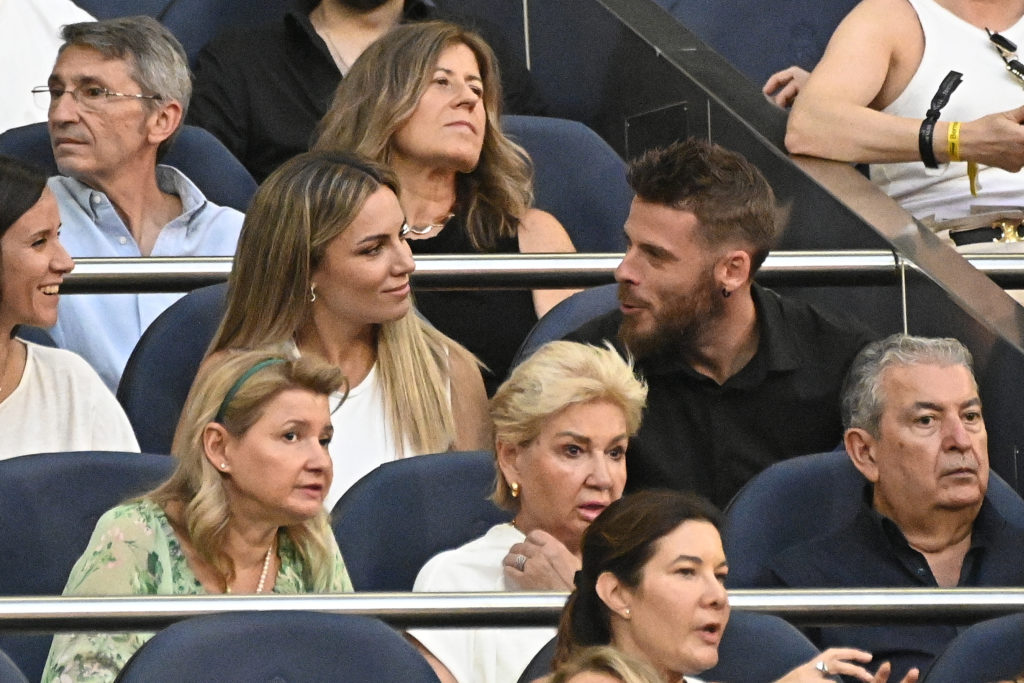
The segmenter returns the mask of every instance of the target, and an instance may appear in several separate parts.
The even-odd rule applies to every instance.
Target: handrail
[[[203,614],[257,610],[311,611],[375,616],[398,628],[421,627],[546,626],[557,624],[566,597],[564,593],[547,592],[541,593],[358,593],[335,595],[68,597],[0,597],[0,631],[39,632],[126,630],[157,630],[182,619]],[[799,626],[828,626],[842,624],[931,623],[971,624],[979,620],[1024,611],[1024,589],[955,589],[766,590],[733,590],[729,593],[732,609],[779,615]]]
[[[412,276],[414,286],[425,289],[529,288],[577,288],[610,283],[623,254],[576,254],[486,255],[474,254],[457,256],[425,255],[416,257],[417,269]],[[76,260],[76,269],[65,278],[61,293],[94,293],[183,291],[227,280],[232,264],[232,257],[202,257],[162,258],[83,258]],[[897,261],[893,253],[883,250],[870,251],[795,251],[770,254],[758,274],[758,280],[768,285],[895,284]],[[1024,262],[1021,258],[1020,276],[1024,282]]]
[[[492,289],[589,287],[613,282],[613,272],[623,254],[576,254],[486,255],[474,254],[457,256],[425,255],[416,257],[417,269],[412,276],[413,284],[420,289]],[[63,293],[177,292],[226,281],[234,259],[228,257],[78,258],[75,270],[66,277],[61,289]],[[757,275],[758,281],[768,286],[889,285],[898,283],[898,260],[893,253],[885,250],[853,250],[849,251],[779,251],[769,255]],[[970,263],[1004,287],[1024,287],[1024,255],[1004,254],[973,254],[967,257]]]

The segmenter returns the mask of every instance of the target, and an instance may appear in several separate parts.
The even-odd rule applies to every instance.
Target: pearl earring
[[[225,470],[227,469],[227,465],[225,462],[221,462],[219,466],[221,470]]]

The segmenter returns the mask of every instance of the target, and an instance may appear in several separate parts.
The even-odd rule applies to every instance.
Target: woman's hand
[[[790,672],[776,683],[798,683],[831,680],[837,675],[850,676],[866,683],[887,683],[891,672],[891,664],[885,661],[878,669],[876,673],[872,674],[858,663],[869,663],[873,657],[870,653],[852,648],[830,648],[813,659]],[[900,683],[916,683],[920,672],[916,669],[911,669]]]
[[[538,530],[529,533],[524,541],[513,545],[503,560],[505,581],[510,590],[539,591],[549,590],[572,591],[575,572],[580,569],[581,563],[562,543],[546,532]]]

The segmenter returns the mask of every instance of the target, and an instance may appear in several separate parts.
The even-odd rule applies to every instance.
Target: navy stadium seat
[[[420,568],[435,554],[461,545],[486,533],[491,526],[511,520],[512,513],[498,508],[488,498],[493,489],[495,474],[492,454],[480,450],[415,456],[383,464],[366,475],[345,492],[332,512],[332,525],[355,588],[360,591],[410,591]]]
[[[217,204],[245,212],[257,186],[251,175],[220,141],[204,129],[184,124],[180,133],[160,162],[177,168],[195,184],[207,199]],[[17,158],[37,166],[49,175],[58,175],[58,170],[54,160],[46,123],[36,123],[10,129],[0,134],[0,153]]]
[[[165,456],[112,452],[84,451],[20,456],[0,461],[0,586],[5,596],[24,595],[42,596],[61,594],[73,565],[85,549],[98,518],[109,509],[156,486],[168,477],[174,466],[174,460]],[[0,637],[0,646],[15,662],[30,680],[40,680],[51,639],[48,635],[22,635],[3,633]]]
[[[227,682],[258,681],[399,681],[405,683],[437,683],[438,679],[420,653],[399,634],[378,620],[362,616],[306,612],[263,611],[203,615],[175,623],[154,636],[128,661],[117,680],[123,683],[149,683],[153,681],[216,681]]]

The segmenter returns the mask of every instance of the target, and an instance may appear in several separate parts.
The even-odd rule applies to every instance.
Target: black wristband
[[[919,132],[918,143],[921,159],[926,167],[935,169],[938,168],[938,163],[933,151],[933,136],[936,120],[929,118],[925,118],[922,122]]]
[[[952,94],[961,82],[962,74],[955,71],[950,71],[943,80],[933,98],[929,108],[919,130],[918,143],[921,160],[927,168],[938,168],[938,163],[933,151],[933,141],[934,127],[939,118],[941,110],[947,103]]]

